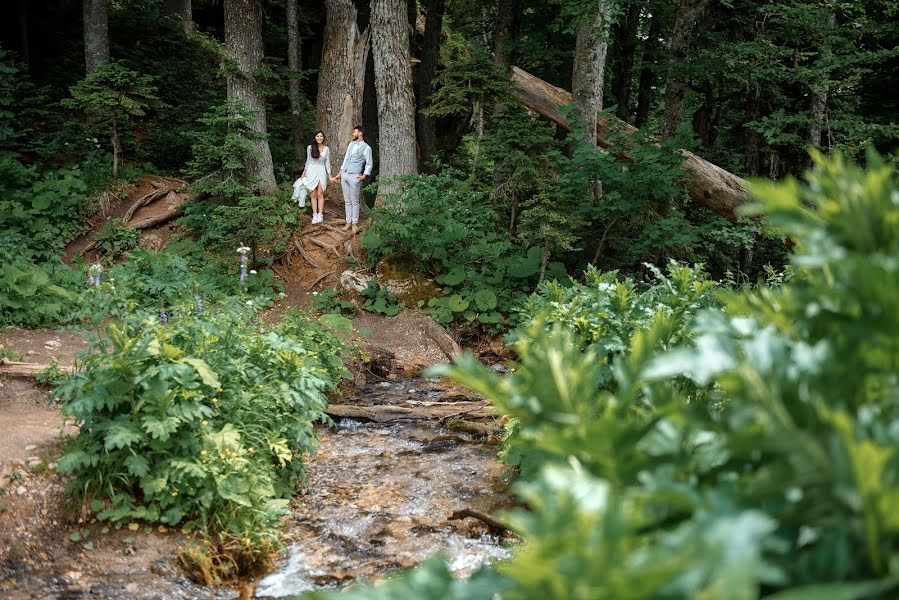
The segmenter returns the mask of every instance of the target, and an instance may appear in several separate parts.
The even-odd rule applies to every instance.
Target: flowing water
[[[502,482],[503,467],[496,461],[496,446],[483,445],[429,423],[383,424],[342,420],[336,430],[320,430],[321,448],[309,468],[309,488],[287,529],[288,557],[275,571],[257,583],[256,597],[281,597],[321,587],[335,587],[347,581],[376,578],[415,564],[440,551],[457,574],[466,577],[485,562],[509,556],[503,542],[478,521],[448,521],[452,512],[466,508],[489,512],[508,503]],[[434,380],[378,384],[362,391],[354,404],[394,404],[447,401],[448,393]]]
[[[357,580],[381,578],[441,552],[459,577],[467,576],[484,563],[508,557],[508,543],[474,519],[448,520],[452,512],[468,508],[488,513],[509,505],[502,479],[503,468],[496,460],[497,447],[481,443],[428,421],[384,424],[344,420],[334,428],[318,427],[321,444],[317,455],[307,463],[308,490],[299,497],[284,529],[287,551],[271,573],[255,583],[257,598],[286,597],[314,589],[335,588]],[[150,560],[120,552],[106,552],[101,560],[69,565],[64,553],[78,551],[77,545],[61,546],[48,562],[29,561],[12,579],[0,580],[0,598],[127,598],[131,599],[236,598],[235,590],[205,588],[192,583],[175,563],[171,544],[152,534],[135,541],[155,552]],[[426,406],[438,403],[472,400],[466,394],[432,378],[372,384],[358,391],[348,404]]]

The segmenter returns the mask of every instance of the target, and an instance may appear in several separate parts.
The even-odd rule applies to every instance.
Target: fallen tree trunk
[[[165,210],[156,215],[135,221],[129,224],[129,226],[138,229],[147,229],[164,224],[182,215],[183,204],[186,202],[186,197],[179,197],[173,192],[169,192],[164,200],[171,202]]]
[[[33,378],[39,373],[47,370],[54,366],[50,364],[31,363],[10,361],[4,359],[0,359],[0,375],[4,375],[12,377],[16,377]],[[72,371],[72,366],[55,365],[55,367],[59,372],[67,373]]]
[[[463,352],[461,346],[430,316],[425,319],[424,331],[425,335],[437,344],[440,349],[446,356],[451,361]]]
[[[682,150],[685,159],[683,165],[686,172],[685,189],[695,202],[735,222],[737,208],[750,201],[744,180],[686,150]],[[558,88],[515,66],[511,68],[513,92],[521,104],[566,129],[571,128],[559,109],[572,103],[572,96],[568,91]],[[610,115],[600,115],[597,124],[597,144],[605,149],[612,144],[605,138],[614,133],[631,134],[637,132],[636,128]]]
[[[481,402],[460,402],[446,405],[442,403],[435,403],[430,406],[416,406],[412,407],[392,405],[363,406],[344,404],[330,404],[325,412],[333,418],[345,418],[362,419],[382,423],[400,421],[429,420],[448,420],[454,417],[460,417],[464,415],[465,419],[473,420],[497,417],[491,405]]]

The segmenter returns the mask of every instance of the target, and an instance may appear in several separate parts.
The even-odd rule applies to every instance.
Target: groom
[[[356,125],[352,131],[352,139],[347,148],[342,165],[338,174],[330,179],[335,182],[340,180],[345,204],[345,211],[346,223],[343,230],[352,230],[354,234],[358,232],[358,224],[362,184],[365,179],[371,175],[373,164],[371,147],[364,140],[364,128],[360,125]]]

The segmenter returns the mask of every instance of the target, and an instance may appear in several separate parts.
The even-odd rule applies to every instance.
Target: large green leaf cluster
[[[872,153],[865,169],[835,159],[816,158],[818,165],[807,183],[759,184],[752,188],[769,218],[795,240],[794,277],[777,288],[730,292],[724,309],[703,310],[673,348],[665,342],[672,332],[663,320],[646,320],[612,361],[612,385],[597,385],[606,375],[607,357],[593,337],[563,317],[552,329],[537,321],[521,333],[517,346],[520,358],[512,373],[502,378],[469,358],[444,371],[494,401],[500,411],[517,418],[526,432],[518,441],[542,453],[544,468],[524,473],[516,489],[527,507],[502,517],[525,538],[510,561],[487,568],[496,578],[488,591],[472,586],[470,597],[597,599],[604,598],[893,598],[899,590],[899,433],[899,383],[896,378],[899,238],[894,230],[899,182],[895,171]],[[449,578],[430,565],[423,572],[403,578],[389,597],[415,597],[407,588],[425,589]],[[465,597],[465,592],[448,585],[439,597]],[[605,291],[613,299],[621,288],[610,282]]]
[[[400,180],[401,190],[372,211],[371,222],[362,237],[362,244],[371,260],[376,261],[391,255],[431,274],[442,289],[442,295],[427,301],[427,309],[444,324],[456,320],[498,327],[516,298],[531,289],[539,271],[542,253],[539,248],[526,249],[510,241],[498,224],[489,200],[449,169],[438,174],[406,177]],[[564,268],[556,263],[551,272],[556,276],[564,275]]]
[[[81,430],[59,459],[59,471],[73,476],[67,491],[90,503],[99,518],[118,522],[137,519],[200,530],[210,536],[237,540],[244,552],[265,554],[273,545],[280,516],[304,473],[302,455],[317,448],[313,422],[321,418],[327,402],[325,394],[346,371],[328,358],[332,353],[341,356],[341,343],[318,325],[294,315],[279,327],[261,327],[246,307],[236,303],[219,312],[199,314],[161,324],[156,317],[109,323],[99,348],[85,357],[79,369],[55,388],[54,395],[66,415],[75,419]]]

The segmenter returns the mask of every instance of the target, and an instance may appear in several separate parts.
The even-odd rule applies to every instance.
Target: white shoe
[[[324,219],[323,217],[323,213],[318,213],[318,218],[317,223],[322,223]]]
[[[319,221],[319,213],[313,213],[311,224],[317,224]]]

